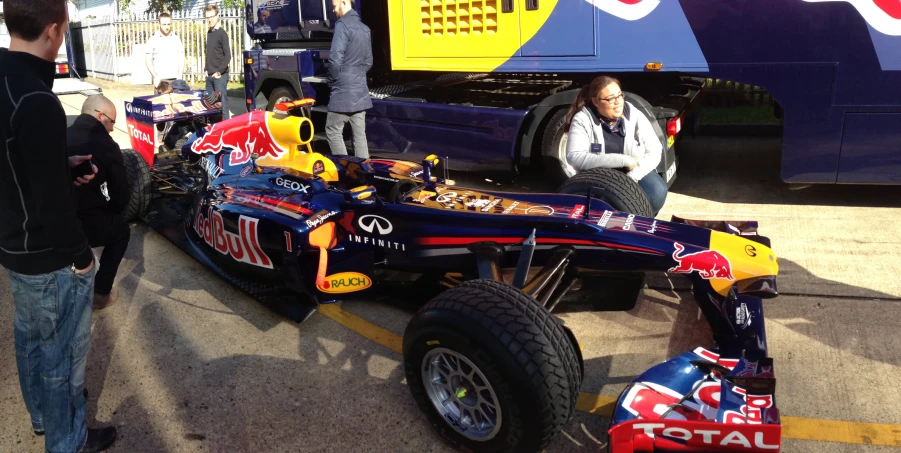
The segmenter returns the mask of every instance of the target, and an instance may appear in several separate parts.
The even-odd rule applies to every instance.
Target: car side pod
[[[695,272],[689,273],[695,299],[712,330],[715,346],[713,350],[700,347],[665,361],[645,371],[624,389],[616,403],[609,430],[609,451],[614,453],[653,452],[779,452],[781,448],[781,423],[775,397],[775,377],[773,360],[768,356],[762,298],[776,297],[775,275],[753,274],[753,269],[742,278],[738,273],[729,287]],[[746,247],[747,258],[770,263],[774,274],[779,270],[774,257],[758,253],[771,253],[769,239],[758,234],[756,221],[698,221],[674,217],[672,222],[711,229],[711,247],[726,254],[735,253],[734,246]],[[748,240],[728,239],[729,235],[740,236]],[[754,243],[765,245],[754,248]]]

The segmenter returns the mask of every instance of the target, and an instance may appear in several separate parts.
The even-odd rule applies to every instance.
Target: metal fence
[[[147,72],[144,66],[144,46],[152,35],[159,30],[157,16],[153,14],[123,14],[116,17],[102,17],[71,24],[72,45],[76,66],[82,76],[89,76],[118,82],[125,77],[132,77],[134,82]],[[192,83],[205,81],[206,38],[208,27],[202,12],[193,11],[187,12],[172,12],[172,32],[179,36],[185,48],[185,80]],[[221,26],[229,36],[231,55],[229,81],[243,81],[242,54],[246,37],[244,16],[239,9],[221,9],[220,14]]]

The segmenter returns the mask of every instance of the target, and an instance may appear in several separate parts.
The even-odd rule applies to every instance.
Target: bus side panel
[[[840,169],[838,183],[868,184],[901,184],[901,113],[847,113],[845,117],[841,153]]]
[[[367,112],[366,131],[370,153],[386,157],[418,161],[430,154],[436,154],[441,157],[452,156],[448,165],[452,170],[510,171],[513,166],[516,146],[520,128],[528,112],[523,110],[462,106],[409,101],[373,99],[373,108]],[[349,132],[346,136],[349,154],[352,143]]]

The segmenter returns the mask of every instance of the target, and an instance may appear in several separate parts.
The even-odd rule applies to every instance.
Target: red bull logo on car
[[[203,210],[198,207],[194,221],[193,226],[199,237],[221,254],[230,256],[236,261],[269,269],[273,268],[272,261],[260,247],[257,228],[259,221],[258,219],[242,215],[238,218],[238,233],[233,233],[225,230],[225,224],[221,213],[209,206],[206,218],[203,214]]]
[[[229,165],[240,165],[249,161],[251,155],[256,154],[261,158],[268,157],[278,160],[289,151],[287,144],[281,144],[276,140],[271,127],[271,116],[264,111],[253,111],[248,114],[214,124],[204,135],[191,144],[191,151],[198,154],[210,153],[217,154],[227,147],[232,149],[229,161]]]
[[[677,265],[669,269],[668,272],[673,273],[685,273],[698,272],[701,277],[705,279],[719,279],[734,280],[729,260],[722,254],[714,250],[703,250],[698,252],[683,254],[685,248],[681,243],[674,243],[675,249],[672,256]]]

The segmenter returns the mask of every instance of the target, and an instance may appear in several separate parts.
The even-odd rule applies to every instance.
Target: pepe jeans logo
[[[382,217],[375,215],[365,215],[360,217],[358,222],[360,227],[365,231],[372,234],[377,229],[379,234],[384,235],[390,234],[393,230],[393,226],[390,221]]]

